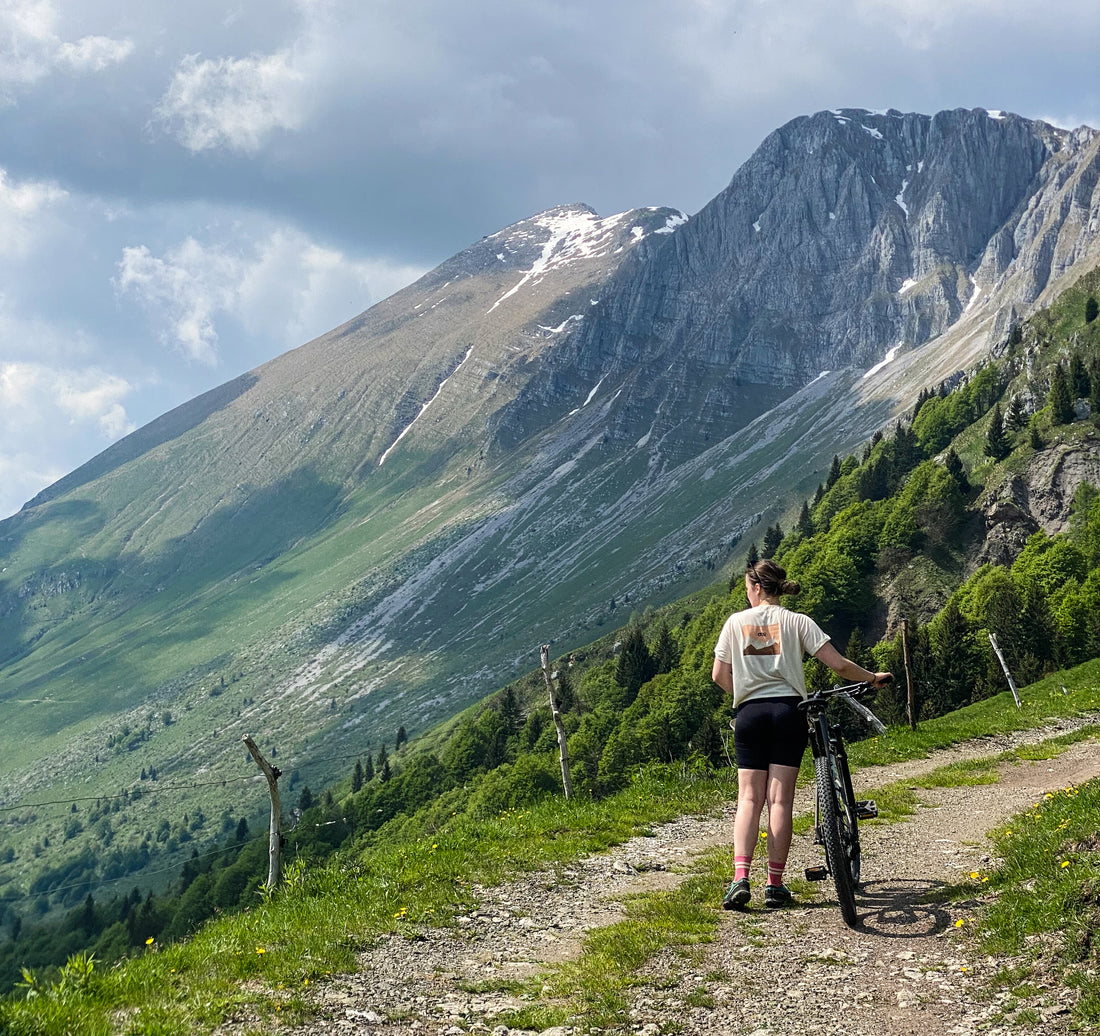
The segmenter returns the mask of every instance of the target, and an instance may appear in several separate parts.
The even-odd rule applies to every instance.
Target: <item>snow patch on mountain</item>
[[[545,230],[549,235],[542,246],[541,254],[515,285],[494,302],[488,313],[492,311],[526,285],[535,284],[550,271],[578,260],[604,257],[610,253],[617,239],[616,232],[626,219],[634,215],[633,210],[602,219],[591,210],[572,207],[552,210],[535,217],[530,221],[531,229],[515,233],[528,236]],[[634,227],[632,231],[636,239],[644,235],[644,228]]]
[[[863,375],[864,379],[869,378],[880,371],[895,359],[902,347],[900,343],[889,350],[881,361],[870,368]]]
[[[462,359],[451,374],[442,380],[436,392],[429,401],[423,404],[417,415],[399,434],[395,440],[379,458],[378,467],[382,466],[387,458],[401,441],[442,393],[444,388],[453,375],[463,366],[473,353],[473,346],[471,345]]]

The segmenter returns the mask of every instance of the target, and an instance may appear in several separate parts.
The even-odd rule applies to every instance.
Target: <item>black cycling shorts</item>
[[[808,742],[808,727],[805,713],[797,709],[800,698],[789,697],[752,699],[737,707],[734,734],[736,760],[738,769],[768,770],[770,764],[799,767]]]

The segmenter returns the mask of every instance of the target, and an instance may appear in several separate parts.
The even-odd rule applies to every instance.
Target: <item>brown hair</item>
[[[767,597],[778,597],[782,595],[794,595],[800,593],[801,587],[797,581],[788,580],[786,570],[774,561],[770,559],[762,559],[746,567],[746,574],[751,583],[761,587]]]

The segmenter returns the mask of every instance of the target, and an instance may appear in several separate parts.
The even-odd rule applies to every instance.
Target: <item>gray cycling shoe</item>
[[[777,885],[767,885],[765,889],[764,905],[768,908],[776,908],[790,906],[794,904],[794,897],[790,890],[783,884]]]
[[[741,878],[731,883],[723,899],[722,905],[724,909],[745,909],[751,898],[751,892],[748,878]]]

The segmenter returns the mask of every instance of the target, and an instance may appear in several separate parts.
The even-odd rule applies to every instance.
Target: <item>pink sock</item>
[[[735,870],[735,880],[739,880],[748,877],[751,869],[752,856],[734,856]]]
[[[783,884],[783,876],[785,868],[785,862],[779,865],[769,859],[768,866],[768,873],[767,884],[775,886]]]

